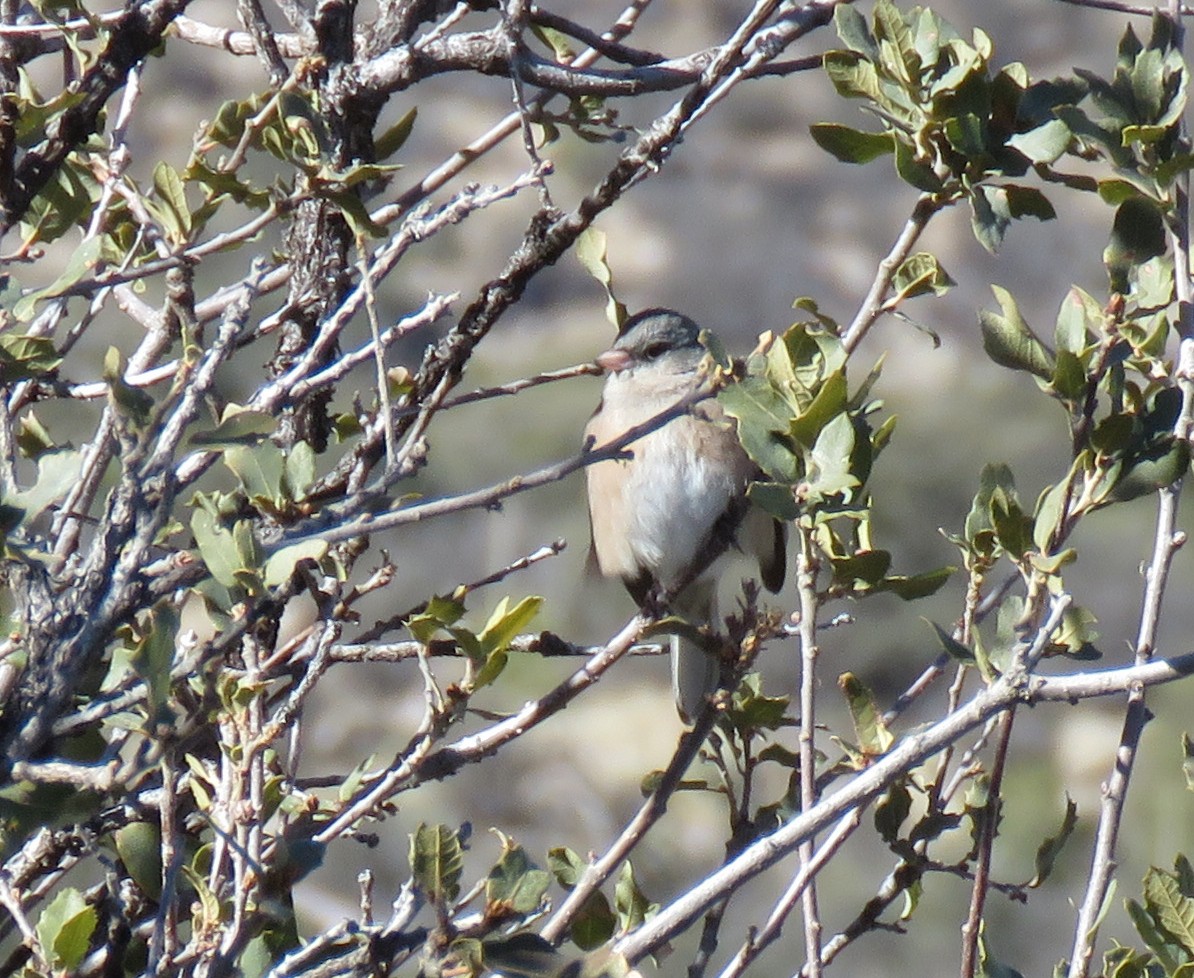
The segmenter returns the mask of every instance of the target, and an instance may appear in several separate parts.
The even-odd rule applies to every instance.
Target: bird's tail
[[[719,680],[720,666],[715,656],[690,638],[674,633],[670,638],[672,685],[676,706],[682,720],[686,723],[692,723],[698,715],[707,697],[717,690]],[[713,579],[704,579],[691,583],[673,603],[675,611],[684,616],[693,626],[711,622],[716,614],[716,588]]]

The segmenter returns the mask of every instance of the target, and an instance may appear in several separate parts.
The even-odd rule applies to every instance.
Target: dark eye
[[[654,360],[666,353],[669,348],[667,343],[658,341],[647,346],[643,352],[643,358],[649,360]]]

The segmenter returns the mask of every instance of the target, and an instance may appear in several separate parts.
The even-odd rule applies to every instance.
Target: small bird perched
[[[747,503],[746,488],[760,473],[743,449],[732,424],[716,401],[710,398],[626,447],[633,457],[597,462],[586,469],[593,556],[602,575],[621,579],[639,606],[662,595],[670,596],[673,609],[695,623],[711,622],[715,616],[716,586],[726,550],[735,548],[758,558],[763,583],[774,592],[782,586],[785,573],[785,535],[783,525]],[[699,341],[699,328],[690,318],[671,310],[654,308],[627,319],[613,347],[596,358],[607,374],[601,402],[585,429],[586,443],[603,445],[669,408],[701,385],[699,365],[706,351]],[[705,697],[717,687],[718,663],[704,650],[674,635],[671,640],[673,690],[682,719],[693,720]]]

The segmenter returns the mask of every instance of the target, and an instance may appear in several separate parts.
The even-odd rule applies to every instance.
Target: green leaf
[[[192,214],[186,199],[184,184],[178,172],[166,162],[160,160],[153,171],[153,183],[162,207],[157,209],[165,219],[163,227],[172,244],[178,245],[186,242],[192,230]]]
[[[863,15],[853,5],[839,5],[834,8],[834,25],[839,37],[847,47],[872,61],[876,61],[879,55],[878,48]]]
[[[134,882],[151,900],[157,900],[161,893],[162,883],[161,840],[160,826],[150,822],[132,822],[121,827],[114,834],[114,841],[117,853]]]
[[[874,64],[856,52],[850,51],[828,51],[823,58],[823,63],[826,74],[840,96],[844,98],[866,98],[877,102],[882,101],[882,97],[876,68]]]
[[[1034,163],[1048,165],[1052,164],[1064,154],[1069,146],[1072,137],[1069,127],[1059,119],[1052,119],[1027,132],[1014,134],[1007,141],[1007,145],[1018,151]]]
[[[846,698],[853,723],[857,741],[860,747],[868,757],[874,758],[883,755],[892,745],[895,739],[883,719],[882,711],[877,707],[873,693],[849,671],[839,676],[838,684]]]
[[[890,567],[892,554],[885,550],[864,550],[841,557],[831,556],[834,582],[848,588],[866,590],[875,585],[882,579]]]
[[[523,932],[504,937],[487,938],[481,942],[485,974],[501,974],[505,978],[554,978],[564,973],[560,968],[565,959],[551,944],[537,934]]]
[[[617,299],[614,293],[612,283],[612,273],[607,260],[607,240],[604,232],[591,225],[577,237],[575,248],[577,258],[588,273],[601,284],[606,294],[606,317],[619,330],[627,315],[626,306]]]
[[[813,447],[828,424],[837,418],[844,417],[848,402],[848,387],[844,369],[839,369],[830,374],[819,387],[811,403],[797,416],[791,419],[788,426],[788,433],[795,442],[808,448]]]
[[[1051,873],[1057,857],[1072,834],[1077,824],[1077,806],[1067,793],[1065,809],[1062,822],[1057,834],[1044,840],[1038,848],[1035,857],[1035,875],[1027,885],[1031,887],[1039,887]]]
[[[1014,298],[1008,291],[998,286],[991,286],[1002,309],[1002,316],[986,310],[980,310],[979,317],[985,352],[998,364],[1017,370],[1027,371],[1045,380],[1051,379],[1053,371],[1053,358],[1050,352],[1031,329],[1020,313]]]
[[[795,484],[804,470],[799,457],[785,437],[792,414],[792,409],[771,383],[762,377],[748,376],[741,381],[730,385],[719,393],[718,400],[728,416],[736,420],[739,439],[747,453],[771,479],[779,483]]]
[[[170,692],[172,667],[179,624],[177,616],[167,604],[161,603],[153,609],[148,619],[144,636],[133,649],[132,662],[138,675],[145,681],[148,691],[149,720],[155,723],[159,713],[167,702]]]
[[[995,254],[1001,246],[1011,219],[1007,206],[1006,197],[999,194],[998,189],[984,185],[980,185],[973,188],[969,196],[972,214],[971,219],[972,230],[977,240],[988,252]]]
[[[95,908],[87,904],[81,892],[73,888],[64,888],[56,894],[54,898],[41,912],[35,929],[41,947],[49,965],[56,970],[72,971],[82,962],[97,924],[98,918]]]
[[[486,915],[492,919],[502,919],[511,914],[525,916],[539,909],[550,884],[551,874],[535,867],[522,847],[505,843],[501,859],[491,870],[486,882]]]
[[[1189,443],[1183,440],[1174,440],[1167,444],[1161,444],[1138,456],[1126,464],[1109,495],[1110,499],[1123,502],[1134,499],[1171,485],[1184,476],[1189,466],[1190,458]]]
[[[956,283],[935,257],[927,252],[918,252],[904,261],[895,272],[892,283],[896,291],[898,300],[929,294],[940,296],[945,294]]]
[[[52,339],[48,337],[6,332],[0,335],[0,383],[10,384],[23,380],[43,377],[60,367],[63,358],[59,355]]]
[[[1153,915],[1135,900],[1129,899],[1124,903],[1129,916],[1140,937],[1155,955],[1165,970],[1166,974],[1171,974],[1182,963],[1180,947],[1165,933]],[[1151,868],[1144,880],[1147,888],[1150,875],[1160,871]]]
[[[1176,875],[1153,868],[1145,875],[1144,890],[1145,903],[1150,913],[1178,943],[1183,953],[1183,964],[1194,954],[1194,895],[1183,893],[1180,883]]]
[[[375,140],[374,148],[376,160],[383,161],[399,150],[405,143],[411,134],[418,112],[417,107],[411,109],[400,119]]]
[[[803,510],[794,497],[791,485],[767,482],[753,482],[748,486],[747,495],[749,500],[777,519],[785,522],[797,519]]]
[[[570,848],[561,846],[549,849],[547,855],[548,868],[559,884],[567,890],[573,889],[583,876],[589,865],[580,855]]]
[[[193,433],[188,440],[191,446],[216,449],[244,445],[253,445],[258,444],[277,429],[277,418],[272,414],[261,411],[244,409],[238,405],[229,405],[224,411],[220,423],[212,430]]]
[[[658,910],[658,904],[650,902],[638,885],[631,862],[627,861],[623,864],[615,886],[614,908],[617,914],[621,930],[629,932],[638,928]]]
[[[209,572],[218,583],[230,589],[239,587],[237,572],[242,569],[231,531],[223,526],[217,517],[201,507],[192,514],[191,529],[201,556]]]
[[[103,244],[101,236],[86,238],[73,252],[62,272],[54,282],[33,296],[28,296],[22,299],[17,308],[16,313],[18,319],[25,319],[23,304],[35,300],[41,300],[59,296],[83,279],[96,273],[101,256]]]
[[[1077,355],[1083,353],[1088,345],[1090,333],[1101,328],[1102,313],[1098,303],[1085,291],[1075,286],[1068,292],[1060,307],[1055,328],[1054,341],[1059,352],[1064,350]]]
[[[938,591],[958,569],[953,566],[944,566],[933,570],[914,575],[904,576],[893,575],[885,577],[874,586],[873,590],[877,592],[889,592],[906,601],[911,601],[930,596]]]
[[[889,845],[895,843],[899,836],[899,830],[910,814],[912,801],[911,794],[902,780],[893,783],[881,797],[876,806],[874,817],[875,826],[881,837]]]
[[[23,511],[22,521],[28,524],[68,494],[78,481],[83,459],[82,452],[71,449],[59,449],[42,453],[36,461],[38,475],[36,483],[31,487],[14,494],[4,502]]]
[[[410,837],[408,857],[415,885],[433,905],[443,906],[455,900],[459,893],[460,880],[463,869],[463,850],[458,833],[446,825],[429,826],[421,823]]]
[[[1043,221],[1056,219],[1056,211],[1046,196],[1039,189],[1012,184],[1005,184],[1000,188],[1006,199],[1008,214],[1015,219],[1031,217]]]
[[[1166,252],[1166,237],[1162,212],[1155,202],[1141,195],[1123,201],[1117,210],[1109,242],[1102,255],[1109,274],[1112,290],[1126,293],[1129,288],[1129,273],[1132,268]]]
[[[314,482],[316,473],[316,462],[315,451],[308,441],[297,441],[286,454],[283,476],[283,492],[288,499],[298,501],[304,498],[306,491]]]
[[[974,653],[964,645],[953,638],[951,634],[930,619],[923,618],[933,629],[943,650],[953,659],[964,664],[973,665],[976,661]]]
[[[810,499],[818,495],[822,497],[843,494],[858,486],[860,481],[850,468],[855,442],[855,430],[851,418],[844,413],[836,416],[820,432],[810,454],[810,470],[806,475]]]
[[[140,427],[147,425],[151,417],[154,405],[153,398],[146,392],[127,383],[124,378],[128,368],[127,360],[117,347],[109,347],[104,357],[102,376],[108,385],[110,402],[116,411],[135,426]]]
[[[881,156],[895,151],[894,136],[888,132],[878,133],[859,130],[843,125],[831,123],[819,123],[810,126],[810,134],[818,146],[842,162],[856,164],[865,164]]]
[[[233,445],[223,452],[223,461],[236,477],[251,501],[267,500],[276,506],[286,502],[282,491],[285,463],[280,449],[270,441],[264,441],[256,445]]]
[[[279,587],[287,582],[300,562],[309,560],[317,562],[323,559],[329,548],[325,541],[317,539],[308,539],[279,549],[267,559],[262,570],[263,581],[266,587]]]
[[[920,191],[928,193],[939,193],[943,188],[942,180],[937,175],[930,164],[916,157],[913,145],[900,138],[894,138],[895,169],[901,179]]]
[[[528,596],[519,601],[511,610],[509,606],[509,599],[505,597],[501,599],[478,637],[483,651],[487,654],[504,650],[509,646],[510,641],[534,619],[542,606],[544,599],[539,596]]]

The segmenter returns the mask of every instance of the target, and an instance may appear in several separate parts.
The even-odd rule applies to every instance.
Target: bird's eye
[[[646,347],[643,352],[644,359],[653,360],[658,358],[668,351],[669,347],[665,342],[654,342]]]

